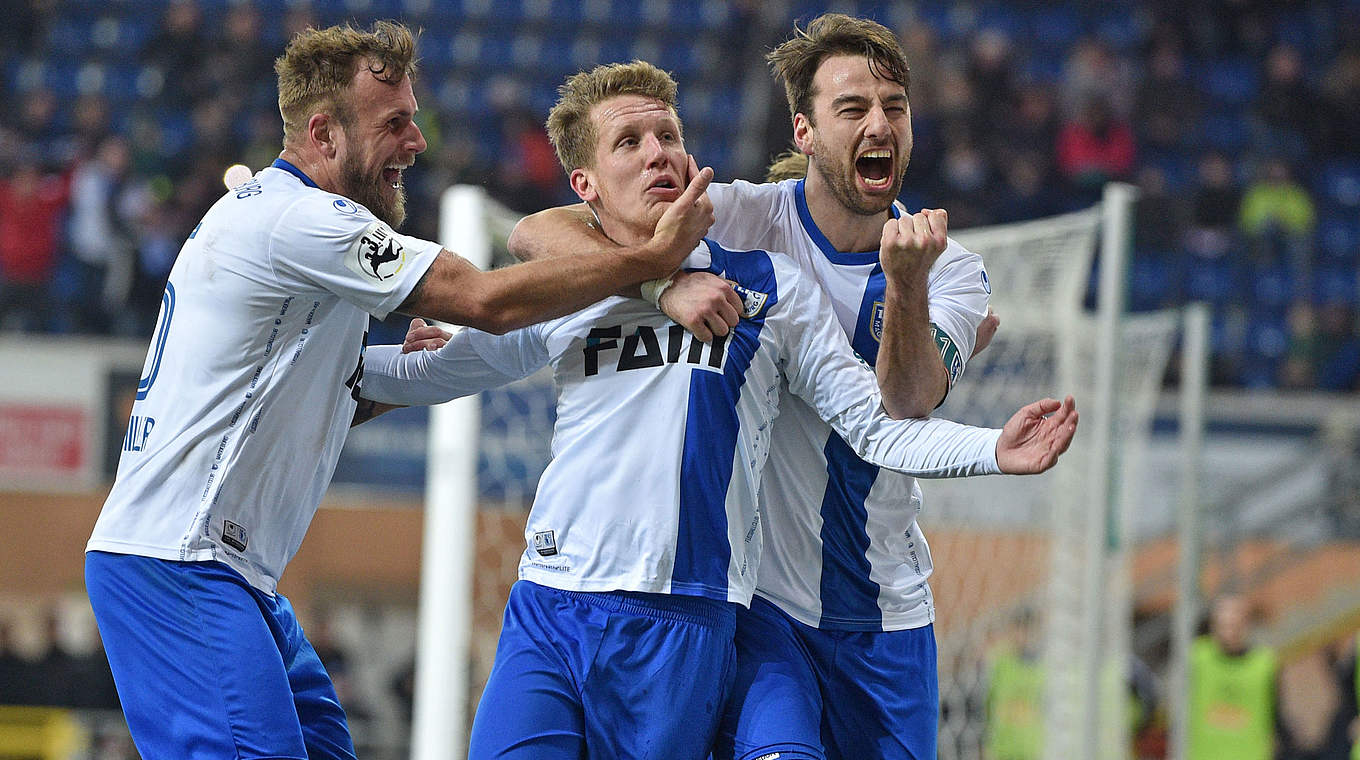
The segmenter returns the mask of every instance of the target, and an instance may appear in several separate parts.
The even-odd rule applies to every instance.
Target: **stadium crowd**
[[[916,146],[903,197],[908,207],[947,207],[954,228],[1035,218],[1088,205],[1108,180],[1133,181],[1142,191],[1130,288],[1132,307],[1143,310],[1203,299],[1214,304],[1213,383],[1225,386],[1352,390],[1360,380],[1356,271],[1360,250],[1360,8],[1353,1],[1125,0],[1100,4],[1056,2],[1025,12],[1000,4],[849,3],[899,29],[912,66],[911,100]],[[707,108],[687,104],[695,144],[724,178],[763,176],[763,163],[736,164],[730,131],[736,124],[768,124],[761,161],[789,145],[782,97],[771,97],[768,117],[742,118],[743,77],[761,72],[759,56],[795,18],[815,16],[814,3],[787,3],[778,19],[755,3],[700,3],[700,15],[680,23],[685,4],[654,3],[616,47],[578,44],[559,52],[543,37],[557,6],[530,2],[506,12],[470,2],[457,11],[419,0],[296,3],[202,0],[104,5],[75,0],[31,0],[10,5],[4,37],[0,125],[0,330],[145,336],[153,325],[164,279],[184,237],[222,190],[222,170],[234,163],[265,167],[280,147],[270,62],[290,34],[306,26],[391,14],[423,28],[420,122],[431,146],[408,177],[413,235],[436,238],[438,193],[454,182],[477,182],[514,210],[529,211],[572,199],[541,127],[557,72],[544,60],[647,57],[687,79]],[[567,3],[585,40],[595,39],[612,7],[609,3]],[[689,34],[693,45],[676,47],[663,37],[669,25]],[[727,65],[705,67],[703,56],[720,49]]]

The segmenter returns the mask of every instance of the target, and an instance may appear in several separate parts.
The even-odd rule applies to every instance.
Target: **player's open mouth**
[[[874,149],[863,152],[855,161],[856,172],[865,185],[869,188],[875,190],[889,188],[892,183],[892,169],[893,165],[892,152],[887,149]]]
[[[382,181],[386,184],[390,185],[393,189],[400,189],[402,180],[402,167],[385,167],[382,172]]]
[[[668,177],[659,177],[646,187],[648,193],[662,196],[671,199],[679,196],[679,188],[675,181]]]

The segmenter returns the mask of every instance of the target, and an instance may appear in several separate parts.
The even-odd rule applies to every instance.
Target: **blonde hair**
[[[810,161],[806,155],[796,150],[789,150],[776,157],[767,168],[766,177],[766,182],[777,182],[789,179],[801,179],[807,176]]]
[[[595,126],[590,117],[591,110],[596,104],[620,95],[639,95],[656,99],[675,112],[677,104],[677,84],[670,74],[645,61],[635,60],[629,63],[616,63],[597,66],[592,70],[571,75],[558,89],[559,97],[549,114],[546,124],[549,138],[563,167],[567,172],[593,164],[597,136]]]
[[[294,37],[274,66],[278,78],[279,108],[284,124],[284,144],[298,138],[313,114],[328,111],[344,126],[354,123],[355,110],[347,95],[354,77],[362,64],[375,78],[392,85],[416,74],[415,39],[406,25],[390,21],[376,21],[368,32],[347,25],[318,29],[308,28]]]
[[[901,85],[905,91],[909,91],[909,68],[899,41],[891,31],[875,21],[829,12],[812,20],[805,30],[795,26],[793,37],[780,45],[766,56],[776,78],[783,83],[791,117],[801,113],[812,121],[813,79],[823,60],[834,55],[853,55],[865,57],[874,75]]]

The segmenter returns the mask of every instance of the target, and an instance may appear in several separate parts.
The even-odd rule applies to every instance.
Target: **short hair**
[[[390,21],[376,21],[368,32],[347,24],[320,29],[308,28],[295,36],[274,66],[278,79],[278,103],[284,126],[285,145],[302,132],[312,114],[328,110],[345,126],[353,123],[355,111],[346,94],[360,65],[365,65],[375,78],[394,85],[406,77],[414,77],[416,66],[414,36],[405,25]]]
[[[596,104],[620,95],[639,95],[659,100],[673,112],[677,110],[677,84],[669,73],[645,61],[635,60],[631,62],[599,65],[587,72],[580,72],[570,76],[558,87],[559,99],[549,112],[546,124],[549,138],[564,169],[568,172],[593,165],[597,135],[595,126],[590,117],[591,110]]]
[[[807,176],[809,164],[808,156],[796,150],[789,150],[776,157],[767,168],[765,182],[778,182],[789,179],[801,179]]]
[[[813,79],[818,68],[827,57],[838,55],[857,55],[867,59],[871,71],[877,76],[902,85],[904,91],[909,91],[909,67],[899,41],[889,29],[872,20],[835,13],[828,13],[813,19],[804,30],[795,25],[793,37],[778,46],[766,56],[776,78],[783,83],[791,117],[801,112],[812,120]]]

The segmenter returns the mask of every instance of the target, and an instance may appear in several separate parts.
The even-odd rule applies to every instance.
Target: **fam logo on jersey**
[[[635,327],[619,325],[592,328],[587,335],[583,346],[581,367],[585,377],[596,376],[612,367],[615,373],[684,363],[695,368],[722,374],[725,368],[727,336],[716,336],[708,343],[701,342],[680,325],[672,324],[664,328],[641,325]]]
[[[533,536],[533,545],[536,552],[541,556],[555,556],[558,552],[554,531],[550,530],[536,532]]]
[[[885,301],[875,301],[872,308],[871,317],[871,334],[875,341],[881,343],[883,335],[883,328],[885,316]]]
[[[767,293],[752,290],[734,282],[732,288],[742,298],[743,306],[742,317],[750,319],[758,316],[764,308],[769,298]]]
[[[229,520],[224,520],[222,535],[222,542],[239,551],[244,552],[247,546],[248,538],[245,528]]]
[[[406,257],[404,247],[397,238],[395,232],[386,224],[380,221],[375,221],[368,226],[351,248],[346,257],[346,265],[352,270],[369,278],[380,282],[390,279],[400,272],[404,266]]]

